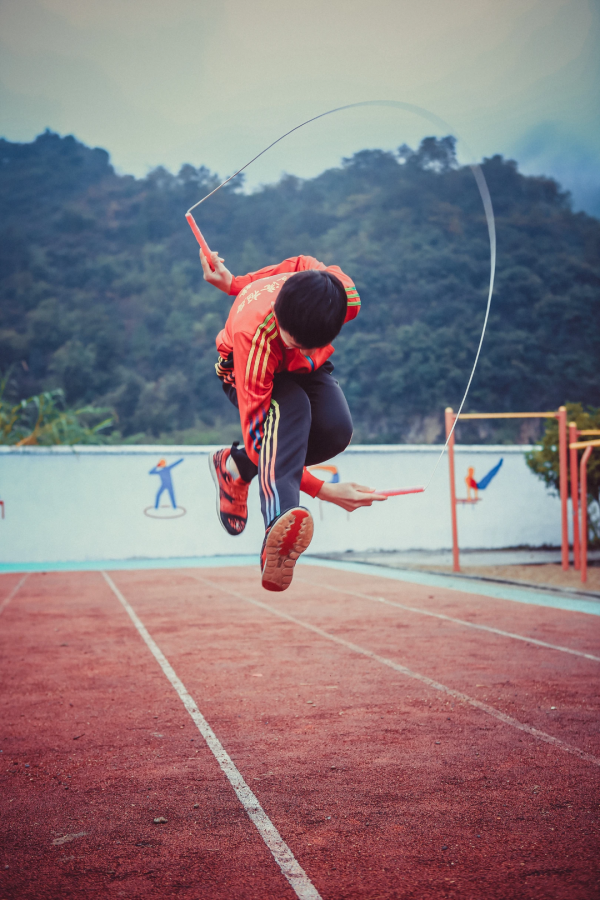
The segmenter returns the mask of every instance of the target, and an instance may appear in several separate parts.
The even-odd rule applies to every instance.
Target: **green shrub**
[[[64,392],[60,389],[44,392],[13,403],[5,398],[9,374],[0,381],[0,444],[22,446],[68,444],[98,444],[107,442],[107,437],[102,433],[114,423],[115,419],[110,410],[91,406],[85,406],[78,409],[69,409],[65,407]]]
[[[539,476],[553,492],[558,494],[559,486],[558,419],[547,419],[544,435],[533,450],[526,455],[527,464],[535,474]],[[593,451],[587,467],[587,486],[588,520],[591,537],[596,543],[600,538],[600,447]],[[600,429],[600,409],[590,407],[586,410],[581,403],[567,403],[567,423],[575,422],[579,430]],[[578,450],[578,466],[584,450]],[[570,466],[569,467],[569,496],[571,489]]]

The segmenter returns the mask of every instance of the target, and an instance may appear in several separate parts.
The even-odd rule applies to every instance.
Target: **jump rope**
[[[494,284],[496,264],[496,235],[494,214],[489,189],[481,167],[475,163],[469,166],[474,176],[482,201],[486,219],[490,246],[490,270],[488,294],[484,321],[474,361],[464,394],[449,434],[428,480],[425,485],[398,489],[375,491],[378,495],[395,496],[426,492],[444,455],[456,427],[468,395],[479,359],[489,317]],[[398,101],[375,100],[349,104],[329,110],[302,122],[279,137],[190,208],[185,217],[210,267],[214,271],[209,247],[192,214],[195,210],[282,140],[307,125],[330,115],[351,109],[369,106],[390,107],[413,113],[420,116],[448,133],[457,133],[445,120],[419,106]],[[460,142],[466,147],[465,141]]]

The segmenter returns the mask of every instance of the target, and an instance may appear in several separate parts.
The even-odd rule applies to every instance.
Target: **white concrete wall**
[[[215,447],[138,446],[134,447],[28,448],[0,447],[0,500],[4,501],[5,517],[0,523],[0,562],[43,562],[175,557],[258,553],[264,534],[256,482],[251,487],[249,524],[243,536],[229,537],[215,518],[215,491],[206,460]],[[523,447],[456,447],[457,495],[465,496],[464,477],[470,464],[479,479],[503,457],[503,466],[476,506],[458,508],[460,548],[491,548],[522,545],[560,544],[560,503],[526,467]],[[451,546],[448,464],[444,457],[426,494],[392,498],[384,503],[352,514],[304,496],[304,502],[313,512],[317,526],[312,552],[381,549],[439,549]],[[440,447],[407,445],[401,446],[354,446],[332,462],[339,468],[341,478],[383,489],[415,485],[426,482],[439,455]],[[184,460],[172,473],[178,517],[151,518],[160,478],[148,473],[163,456],[169,464],[183,456]],[[171,516],[167,494],[163,494],[161,516]]]

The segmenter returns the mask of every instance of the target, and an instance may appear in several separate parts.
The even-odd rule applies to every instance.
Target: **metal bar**
[[[565,406],[560,406],[558,412],[559,446],[559,485],[561,504],[561,526],[562,538],[561,542],[562,560],[562,567],[564,571],[568,571],[569,567],[568,519],[568,480],[567,457],[567,411]]]
[[[587,464],[593,450],[592,446],[588,446],[582,457],[580,465],[580,487],[581,492],[580,496],[581,510],[581,582],[586,584],[587,578],[587,532],[588,528],[587,521]]]
[[[459,548],[458,541],[456,489],[455,482],[455,473],[454,450],[455,436],[452,430],[455,417],[452,408],[448,407],[445,411],[445,418],[446,438],[448,441],[448,454],[450,489],[451,513],[453,551],[453,571],[460,572]]]
[[[600,429],[591,429],[587,430],[582,430],[577,433],[580,435],[586,436],[591,435],[600,435]]]
[[[580,565],[579,517],[578,500],[578,467],[577,450],[573,447],[573,443],[577,442],[578,432],[576,423],[572,422],[569,425],[569,443],[571,491],[572,510],[573,542],[574,568],[579,571]]]
[[[571,447],[577,450],[578,449],[584,449],[588,447],[595,447],[600,446],[600,439],[597,440],[585,441],[581,441],[570,444],[570,448]]]
[[[489,413],[485,414],[469,413],[461,413],[459,421],[473,419],[507,419],[530,418],[557,418],[558,414],[554,411],[550,412],[528,413]]]

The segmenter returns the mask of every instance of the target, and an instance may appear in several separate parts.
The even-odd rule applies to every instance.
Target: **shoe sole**
[[[220,485],[218,476],[212,453],[208,458],[209,469],[216,489],[216,509],[218,521],[225,532],[230,536],[237,536],[243,532],[243,531],[231,533],[228,529],[221,518],[220,497]]]
[[[296,562],[298,558],[309,546],[314,532],[314,525],[312,516],[308,510],[300,507],[288,511],[281,516],[272,527],[267,538],[264,551],[265,555],[265,561],[262,576],[262,587],[269,591],[280,592],[286,590],[291,583]]]

